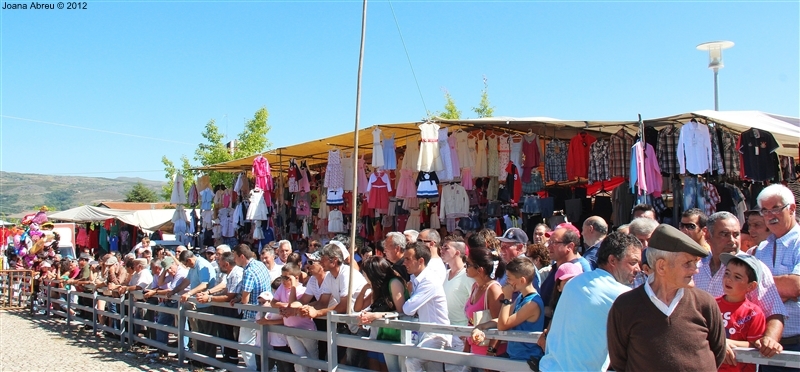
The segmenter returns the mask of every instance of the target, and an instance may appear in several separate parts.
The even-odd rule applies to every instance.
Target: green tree
[[[50,207],[56,210],[65,210],[70,209],[73,205],[73,196],[71,192],[64,190],[56,190],[48,193],[44,195],[45,204]]]
[[[481,93],[481,99],[477,107],[473,107],[472,110],[477,114],[479,118],[492,117],[494,112],[494,107],[491,106],[488,96],[488,80],[485,75],[483,78],[484,87]]]
[[[461,111],[459,111],[456,105],[454,100],[448,91],[444,88],[444,94],[446,102],[445,101],[444,111],[438,112],[434,115],[444,119],[456,120],[460,119],[461,115]]]
[[[255,112],[254,117],[246,122],[243,131],[237,137],[235,149],[232,153],[224,142],[224,137],[213,119],[207,123],[202,134],[205,142],[199,144],[194,155],[194,160],[200,163],[201,167],[250,156],[266,151],[271,145],[267,138],[267,134],[270,129],[268,122],[268,112],[265,106]],[[173,177],[177,172],[181,173],[186,181],[184,185],[187,192],[191,185],[191,179],[198,173],[191,170],[193,167],[186,156],[181,156],[181,170],[177,169],[172,161],[165,156],[161,160],[165,167],[165,173],[168,183],[162,190],[162,195],[169,201],[173,185]],[[212,171],[208,173],[212,185],[222,184],[231,185],[236,174]]]
[[[139,202],[154,203],[158,201],[158,196],[156,192],[148,188],[143,184],[141,182],[137,182],[127,194],[126,192],[125,202]]]

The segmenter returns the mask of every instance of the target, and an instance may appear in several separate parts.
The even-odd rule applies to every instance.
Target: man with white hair
[[[404,264],[403,265],[404,259],[403,257],[407,241],[404,235],[399,232],[389,232],[386,236],[386,238],[383,243],[384,255],[387,260],[393,264],[392,268],[408,283],[410,280],[410,276]]]
[[[797,207],[794,195],[788,188],[780,184],[773,184],[763,189],[757,198],[760,213],[764,218],[770,233],[766,240],[760,243],[753,255],[766,265],[772,274],[779,294],[784,301],[787,317],[780,342],[784,350],[795,351],[800,351],[800,304],[797,300],[800,296],[800,227],[796,220],[796,211]],[[761,371],[778,371],[787,370],[778,367],[762,366]]]
[[[292,252],[292,243],[288,240],[280,240],[277,245],[277,247],[275,250],[275,263],[282,267],[287,261],[289,256]]]
[[[414,230],[406,230],[402,233],[406,238],[408,244],[415,242],[416,242],[418,237],[420,233],[418,231]]]

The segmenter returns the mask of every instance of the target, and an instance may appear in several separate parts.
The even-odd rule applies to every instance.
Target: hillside
[[[42,205],[46,205],[61,210],[83,205],[94,205],[101,201],[121,201],[125,198],[125,194],[138,182],[142,182],[146,187],[155,191],[160,198],[161,189],[165,182],[154,181],[136,178],[122,177],[114,179],[94,177],[64,176],[57,176],[38,174],[0,172],[0,216],[9,215],[32,210]]]

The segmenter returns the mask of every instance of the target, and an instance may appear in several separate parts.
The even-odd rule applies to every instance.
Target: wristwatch
[[[511,305],[513,303],[512,300],[508,299],[504,299],[500,300],[501,304],[504,305]]]
[[[497,354],[496,353],[497,351],[495,347],[489,346],[487,349],[487,353]]]

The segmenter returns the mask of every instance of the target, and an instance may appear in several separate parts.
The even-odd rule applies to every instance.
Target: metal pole
[[[352,156],[353,169],[358,170],[358,160],[359,138],[361,99],[361,92],[363,65],[365,42],[366,27],[367,7],[367,0],[363,0],[361,37],[357,79],[357,89],[356,108],[354,138],[354,152]],[[357,206],[356,199],[354,196],[352,204],[352,210],[349,255],[352,260],[355,261],[356,226]],[[349,281],[348,286],[347,313],[353,308],[352,300],[353,284],[354,266],[350,265]],[[354,182],[353,192],[357,195],[358,185],[358,181],[357,172],[353,173]]]
[[[713,69],[714,73],[714,105],[715,111],[719,111],[718,87],[718,74],[719,68],[715,68]]]

